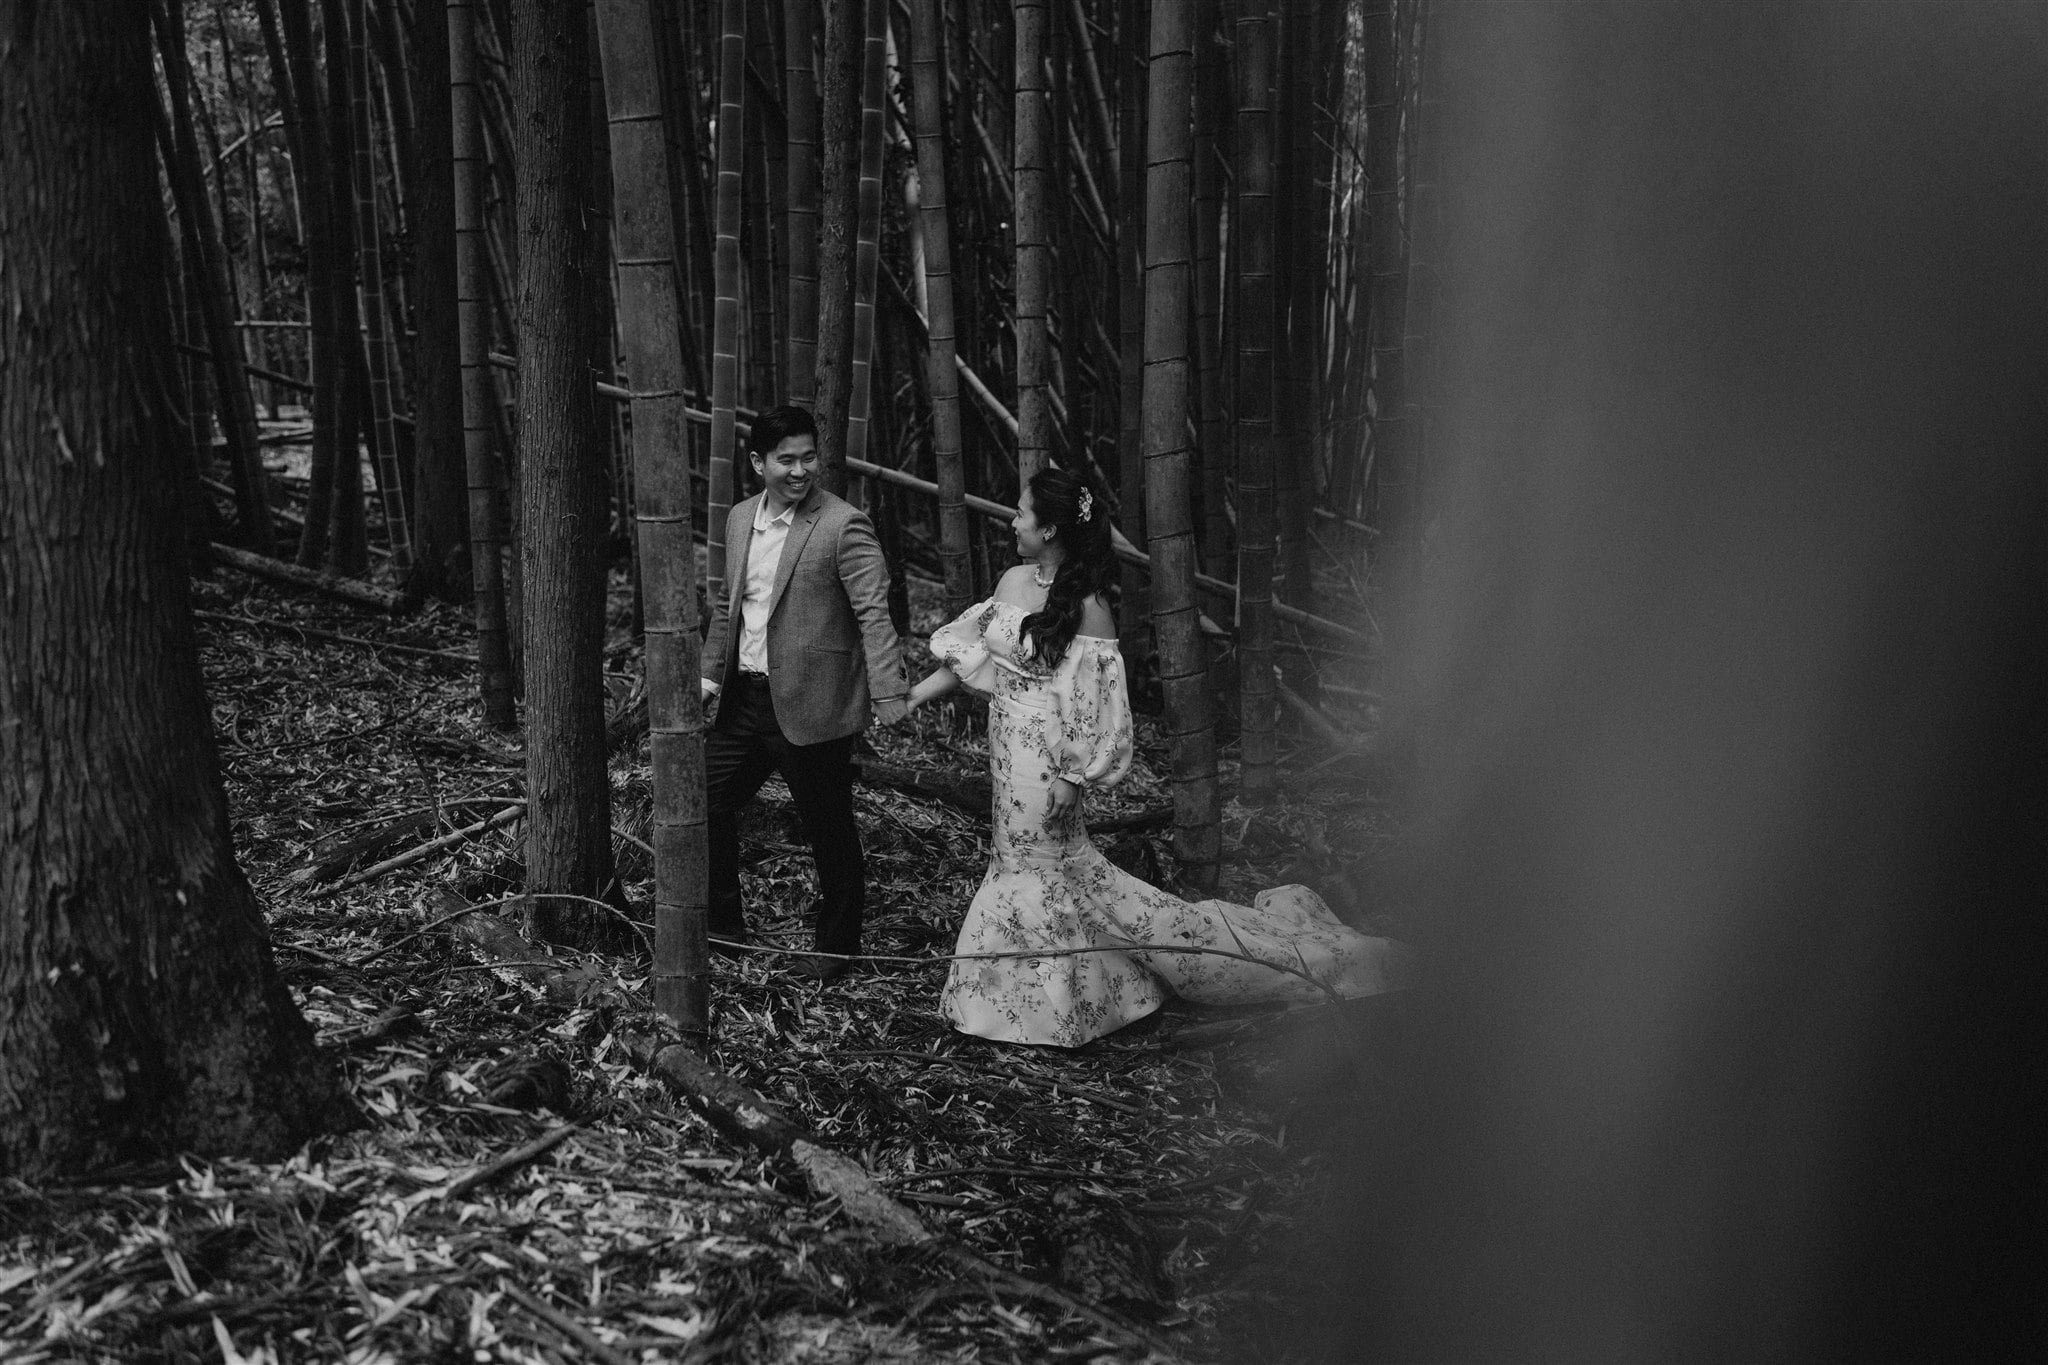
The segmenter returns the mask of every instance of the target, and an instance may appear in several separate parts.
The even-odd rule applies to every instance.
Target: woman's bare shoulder
[[[1027,562],[1010,567],[1000,578],[994,595],[996,600],[1019,605],[1029,605],[1031,598],[1032,581],[1034,566]]]

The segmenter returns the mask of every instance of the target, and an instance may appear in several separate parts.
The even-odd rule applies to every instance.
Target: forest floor
[[[1301,1023],[1312,1012],[1168,1010],[1074,1052],[995,1045],[953,1033],[935,1009],[945,964],[880,964],[822,989],[768,953],[713,961],[714,1061],[914,1209],[929,1229],[1015,1275],[993,1280],[871,1235],[787,1166],[728,1140],[633,1061],[618,1000],[644,1001],[648,959],[533,950],[547,974],[494,967],[445,911],[516,890],[520,831],[510,822],[407,866],[354,882],[310,869],[340,843],[416,815],[394,853],[502,810],[524,781],[518,740],[479,724],[467,617],[440,605],[397,621],[216,569],[195,581],[195,607],[240,856],[266,907],[279,968],[364,1113],[362,1128],[314,1141],[287,1162],[193,1161],[35,1187],[0,1181],[0,1359],[39,1361],[987,1361],[1304,1359],[1301,1313],[1345,1269],[1302,1233],[1346,1173],[1328,1143],[1376,1072],[1341,1031]],[[1239,900],[1280,881],[1309,882],[1360,928],[1398,933],[1397,823],[1368,758],[1307,737],[1289,758],[1276,804],[1226,804],[1223,895]],[[868,952],[928,959],[947,952],[986,862],[987,822],[945,802],[867,786],[856,795],[870,866]],[[772,780],[744,824],[745,896],[759,942],[803,949],[813,873],[784,787]],[[871,739],[881,761],[934,774],[984,774],[987,751],[971,708],[937,709]],[[619,871],[637,911],[652,918],[645,736],[612,758]],[[1089,811],[1091,823],[1167,804],[1166,752],[1157,719],[1143,719],[1132,778]],[[615,710],[633,702],[629,598],[615,586],[607,661]],[[1157,825],[1104,841],[1124,866],[1170,886],[1172,863]],[[481,1186],[461,1176],[566,1126],[565,1140]],[[1027,1279],[1101,1308],[1125,1333],[1021,1286]],[[913,634],[938,624],[936,588],[914,581]],[[1366,732],[1365,697],[1340,690],[1330,711]]]

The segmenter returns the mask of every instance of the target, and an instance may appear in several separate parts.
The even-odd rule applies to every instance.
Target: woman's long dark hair
[[[1048,669],[1059,665],[1077,633],[1087,597],[1107,590],[1113,566],[1111,519],[1103,498],[1092,493],[1083,478],[1049,464],[1028,481],[1035,515],[1040,527],[1057,527],[1056,540],[1066,548],[1043,607],[1023,620],[1019,633],[1031,641],[1031,653],[1036,662]]]

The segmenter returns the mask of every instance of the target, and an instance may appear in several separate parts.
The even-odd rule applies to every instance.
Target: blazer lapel
[[[795,565],[824,505],[814,489],[797,509],[788,532],[778,566],[769,604],[769,614],[772,619],[790,579]]]

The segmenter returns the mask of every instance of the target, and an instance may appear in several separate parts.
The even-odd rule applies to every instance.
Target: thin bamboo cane
[[[770,151],[786,147],[787,133],[780,118],[779,101],[764,77],[776,71],[774,33],[780,26],[779,0],[750,0],[748,78],[756,83],[746,106],[743,257],[747,298],[746,390],[757,408],[775,404],[782,389],[780,370],[785,348],[778,332],[776,219],[770,187],[776,177]]]
[[[853,459],[868,459],[873,361],[876,348],[875,306],[883,199],[882,173],[885,138],[883,97],[887,41],[887,0],[867,0],[862,56],[859,178],[857,186],[857,218],[853,272],[852,339],[845,455]]]
[[[495,508],[502,481],[493,434],[494,391],[488,361],[487,247],[484,240],[482,139],[474,0],[447,0],[450,46],[450,93],[453,124],[459,331],[461,342],[463,423],[481,699],[486,724],[509,729],[515,718],[504,590],[503,541]]]
[[[708,502],[709,588],[714,600],[722,600],[727,566],[724,532],[727,510],[735,500],[735,409],[738,399],[738,346],[740,326],[740,231],[741,227],[746,34],[744,0],[721,0],[720,16],[715,225],[715,301],[713,339],[710,493]]]
[[[698,700],[700,661],[690,478],[678,309],[680,293],[660,74],[654,35],[667,7],[659,0],[598,0],[597,12],[613,162],[622,344],[631,391],[636,528],[645,596],[645,667],[650,719],[656,916],[652,988],[656,1008],[698,1036],[709,1032],[708,889],[702,708]]]
[[[191,74],[185,57],[183,24],[178,0],[167,0],[151,8],[171,106],[168,117],[152,97],[160,128],[166,131],[166,167],[181,213],[193,227],[189,240],[198,248],[194,280],[202,311],[239,506],[249,547],[262,554],[274,551],[274,527],[261,460],[255,411],[240,343],[232,324],[231,292],[220,232],[198,171],[198,152],[191,107]]]
[[[943,568],[948,617],[965,610],[972,600],[972,576],[970,564],[954,324],[953,256],[941,91],[943,87],[940,0],[913,0],[913,110],[916,121],[920,213],[924,236],[925,288],[930,310],[925,362],[932,406],[932,443],[937,477],[940,557]]]
[[[410,568],[412,552],[408,502],[399,465],[396,432],[393,422],[392,364],[386,314],[381,228],[377,208],[377,176],[371,120],[371,77],[368,0],[360,0],[351,21],[351,58],[354,64],[351,113],[357,231],[361,262],[360,303],[364,320],[364,344],[368,361],[368,393],[378,491],[394,568],[403,573]]]
[[[1173,759],[1175,812],[1175,852],[1189,880],[1204,888],[1215,885],[1220,847],[1219,806],[1207,663],[1194,592],[1197,548],[1192,521],[1192,462],[1188,426],[1190,275],[1191,106],[1195,38],[1192,7],[1161,3],[1153,5],[1148,63],[1146,281],[1142,431],[1147,532],[1152,571],[1151,606]]]

